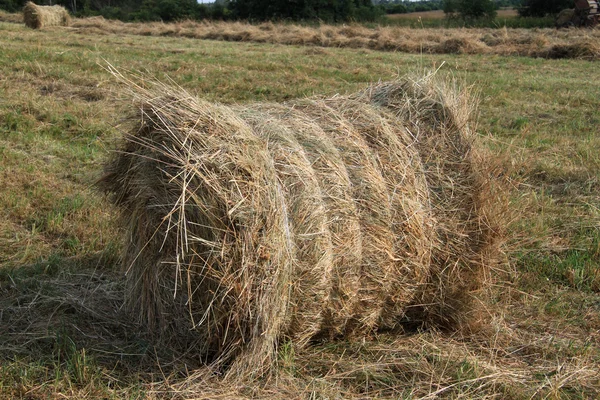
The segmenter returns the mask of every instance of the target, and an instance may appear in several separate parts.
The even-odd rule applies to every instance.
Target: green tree
[[[9,12],[16,12],[20,11],[23,7],[26,1],[27,0],[0,0],[0,10],[3,10]]]
[[[458,0],[444,0],[443,3],[442,8],[444,12],[447,16],[452,16],[458,13]]]
[[[471,20],[483,18],[492,19],[497,15],[496,9],[496,5],[493,0],[444,0],[443,7],[444,13],[447,15],[457,15],[463,19],[467,20]]]
[[[401,3],[397,3],[397,4],[388,5],[385,7],[386,13],[391,14],[400,14],[407,13],[408,11],[406,6],[405,5]]]
[[[370,20],[379,16],[381,12],[380,8],[374,6],[370,0],[233,0],[229,5],[234,16],[241,19],[260,20],[281,20],[285,19],[296,20],[322,20],[328,22],[341,22],[351,20]]]

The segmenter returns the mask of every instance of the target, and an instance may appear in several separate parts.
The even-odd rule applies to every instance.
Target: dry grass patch
[[[0,369],[0,381],[13,383],[2,388],[3,394],[9,398],[28,397],[38,399],[51,397],[82,398],[212,399],[217,398],[245,399],[366,398],[411,398],[424,399],[447,398],[597,398],[600,374],[597,368],[598,353],[594,345],[598,338],[592,320],[598,322],[594,304],[582,297],[573,299],[573,314],[582,314],[591,322],[587,330],[576,331],[568,322],[573,316],[561,320],[538,314],[534,320],[529,320],[536,307],[536,300],[508,287],[499,290],[504,297],[521,296],[519,311],[522,315],[489,318],[487,329],[467,336],[442,334],[436,331],[420,332],[411,335],[373,334],[360,341],[319,342],[305,348],[286,341],[277,350],[275,372],[268,378],[253,382],[226,379],[215,369],[199,365],[190,352],[178,353],[167,347],[152,347],[121,307],[125,286],[116,274],[83,268],[82,265],[99,265],[117,261],[98,254],[89,259],[50,259],[44,263],[0,271],[0,307],[3,311],[0,350],[17,358]],[[497,316],[509,313],[510,309],[500,305],[493,309]],[[553,296],[569,298],[568,292],[558,291]]]
[[[19,23],[19,24],[23,23],[23,15],[19,13],[9,13],[2,10],[0,10],[0,21],[4,22],[15,23]]]
[[[600,40],[600,29],[579,29],[559,30],[546,28],[542,29],[473,28],[469,29],[424,28],[416,29],[401,27],[388,27],[382,26],[371,28],[356,24],[339,26],[325,25],[314,27],[290,24],[266,23],[255,25],[239,22],[205,21],[200,22],[188,21],[173,23],[127,23],[105,19],[101,17],[91,17],[76,20],[71,24],[73,31],[83,34],[101,35],[112,34],[127,34],[149,36],[168,36],[215,40],[252,42],[308,46],[361,48],[384,51],[394,51],[411,53],[440,54],[457,53],[510,55],[549,58],[567,58],[597,60],[599,56],[597,44]],[[0,20],[8,22],[20,21],[18,14],[0,14]]]
[[[596,60],[600,58],[600,45],[598,42],[594,42],[587,40],[583,40],[575,43],[560,45],[553,45],[547,50],[542,50],[541,55],[547,58],[559,59],[560,58],[571,58],[591,60]]]
[[[420,20],[418,19],[427,20],[441,20],[446,18],[446,14],[441,10],[432,10],[434,11],[412,12],[413,13],[393,14],[386,16],[391,19],[404,20]],[[518,16],[518,13],[516,9],[499,9],[497,13],[498,18],[513,18]]]
[[[397,51],[413,53],[458,53],[512,55],[553,58],[553,48],[578,46],[582,46],[577,43],[587,43],[588,51],[584,52],[572,51],[563,53],[564,57],[579,58],[596,60],[600,56],[594,44],[600,40],[600,29],[573,29],[566,31],[558,31],[554,29],[464,29],[450,29],[432,28],[416,29],[396,27],[386,27],[368,28],[360,25],[338,26],[322,25],[318,27],[268,23],[258,25],[236,22],[194,22],[190,21],[170,24],[158,23],[124,23],[96,18],[78,19],[72,26],[79,32],[84,33],[88,32],[93,33],[103,32],[161,36],[165,35],[204,39],[234,41],[253,41],[267,43],[337,47],[363,48],[387,51]]]

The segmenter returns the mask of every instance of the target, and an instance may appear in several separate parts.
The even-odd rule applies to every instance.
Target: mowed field
[[[582,59],[549,59],[491,54],[415,54],[359,48],[340,48],[144,35],[106,30],[56,28],[36,32],[16,23],[0,22],[0,398],[114,398],[409,398],[596,398],[600,396],[600,128],[597,61]],[[318,343],[299,351],[292,342],[280,345],[276,375],[250,386],[223,381],[219,373],[202,366],[190,355],[156,347],[121,307],[124,289],[119,257],[122,245],[116,210],[93,188],[105,161],[123,133],[123,119],[137,111],[131,97],[106,69],[108,63],[123,71],[137,71],[180,86],[204,99],[226,103],[277,102],[299,97],[353,93],[372,82],[391,80],[408,73],[433,72],[458,79],[479,93],[478,124],[481,145],[502,165],[502,177],[511,189],[511,224],[507,233],[506,258],[485,301],[488,319],[482,331],[469,335],[432,331],[390,332],[375,334],[356,342],[336,341]],[[505,35],[506,30],[488,30],[490,37]]]
[[[408,24],[393,24],[370,27],[358,24],[328,25],[300,25],[285,23],[276,24],[270,22],[254,24],[233,21],[181,21],[173,23],[152,22],[148,23],[127,23],[96,17],[75,20],[66,31],[75,34],[90,34],[105,35],[110,34],[164,37],[177,37],[238,42],[251,42],[275,44],[300,45],[333,48],[348,48],[420,54],[489,54],[558,59],[566,58],[592,60],[600,60],[600,29],[584,29],[558,30],[553,28],[517,29],[508,29],[505,24],[499,23],[493,28],[464,29],[462,25],[446,27],[437,18],[407,19]],[[0,21],[19,23],[22,16],[0,12]],[[512,18],[527,27],[527,19]]]

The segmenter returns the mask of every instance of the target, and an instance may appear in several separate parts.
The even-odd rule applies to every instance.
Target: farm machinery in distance
[[[581,27],[592,27],[600,24],[600,9],[599,0],[574,0],[575,8],[562,10],[558,15],[556,21],[556,28]]]

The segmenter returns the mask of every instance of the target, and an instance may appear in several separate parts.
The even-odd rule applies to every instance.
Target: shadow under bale
[[[290,340],[301,346],[318,337],[356,337],[384,329],[395,329],[404,321],[457,329],[473,322],[474,299],[484,283],[498,251],[500,232],[493,219],[494,207],[486,168],[472,146],[473,135],[468,124],[473,102],[469,95],[431,76],[375,85],[355,95],[305,99],[282,104],[257,104],[230,106],[205,102],[180,90],[157,84],[149,91],[125,79],[141,103],[135,125],[106,167],[99,184],[121,210],[127,236],[123,262],[127,272],[129,308],[148,329],[171,346],[185,346],[206,360],[228,367],[230,375],[263,374],[274,364],[278,342]]]

